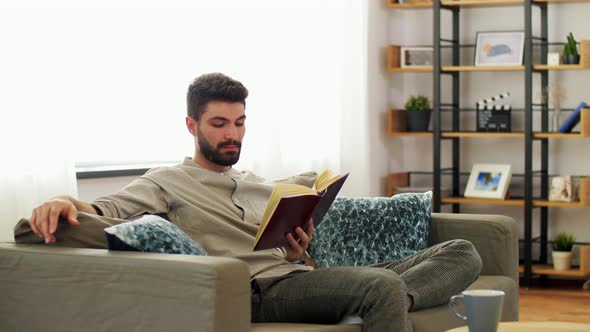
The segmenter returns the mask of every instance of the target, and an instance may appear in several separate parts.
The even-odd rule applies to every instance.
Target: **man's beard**
[[[241,150],[241,142],[233,140],[228,141],[219,143],[216,148],[214,147],[202,136],[200,131],[197,131],[198,142],[201,154],[209,161],[217,165],[222,166],[231,166],[237,163],[239,159]],[[221,148],[229,145],[233,145],[238,147],[237,151],[233,151],[221,152]]]

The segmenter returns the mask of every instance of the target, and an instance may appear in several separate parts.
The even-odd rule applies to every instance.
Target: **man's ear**
[[[196,135],[196,131],[197,123],[192,117],[188,116],[185,119],[187,130],[194,136]]]

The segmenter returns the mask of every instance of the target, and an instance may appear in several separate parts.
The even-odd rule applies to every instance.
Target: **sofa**
[[[0,331],[143,331],[206,331],[210,332],[339,331],[362,331],[362,322],[353,318],[338,325],[292,324],[285,323],[250,324],[250,287],[248,266],[241,261],[231,258],[132,252],[118,252],[101,249],[66,248],[42,245],[0,243]],[[516,222],[507,216],[490,215],[433,213],[428,240],[430,244],[460,238],[472,241],[482,258],[483,268],[480,277],[468,288],[502,290],[506,293],[501,321],[518,321],[518,234]],[[409,313],[409,331],[443,331],[466,324],[450,313],[446,304],[436,307]]]

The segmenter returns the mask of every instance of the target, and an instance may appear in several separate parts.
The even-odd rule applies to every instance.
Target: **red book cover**
[[[258,242],[254,248],[255,251],[280,247],[289,246],[286,234],[290,232],[297,238],[294,232],[297,226],[303,227],[310,217],[321,197],[317,195],[303,195],[299,196],[282,197]]]
[[[348,173],[336,181],[328,186],[325,190],[318,194],[306,194],[282,197],[267,224],[254,248],[254,251],[289,246],[286,236],[290,231],[297,240],[298,237],[295,232],[296,227],[300,226],[304,229],[305,224],[313,214],[314,222],[314,226],[317,226],[323,219],[327,211],[332,204],[346,179],[347,179]]]

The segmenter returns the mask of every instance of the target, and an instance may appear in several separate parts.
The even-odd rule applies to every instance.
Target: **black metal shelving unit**
[[[431,3],[399,3],[395,0],[386,0],[389,7],[400,9],[433,9],[433,94],[432,131],[415,133],[407,132],[395,123],[403,118],[398,110],[390,110],[388,134],[394,136],[432,137],[433,161],[431,172],[415,171],[391,174],[388,180],[388,190],[391,195],[395,185],[405,186],[412,182],[410,176],[432,176],[433,212],[441,212],[443,204],[451,206],[453,213],[459,213],[463,204],[494,204],[498,202],[468,200],[461,196],[461,178],[469,175],[469,170],[461,171],[460,166],[460,151],[462,139],[474,137],[499,137],[516,140],[523,143],[524,157],[524,171],[520,174],[512,174],[522,182],[523,194],[496,205],[522,206],[524,235],[520,242],[523,246],[524,255],[520,258],[524,280],[523,285],[527,287],[531,285],[533,274],[543,278],[547,275],[587,275],[587,269],[561,274],[544,266],[532,266],[537,264],[546,265],[548,261],[548,217],[549,207],[590,207],[589,190],[585,191],[585,198],[574,204],[557,204],[548,201],[549,178],[555,174],[549,174],[549,139],[581,137],[589,137],[589,125],[583,125],[579,134],[569,135],[549,132],[549,117],[554,110],[548,108],[549,70],[589,69],[588,57],[589,41],[579,43],[586,54],[585,63],[578,66],[547,66],[545,57],[550,47],[564,44],[548,42],[548,8],[551,3],[559,4],[570,0],[465,0],[461,1],[435,0]],[[463,49],[477,47],[473,44],[460,42],[460,15],[464,8],[483,8],[491,6],[513,6],[523,9],[523,29],[525,37],[523,65],[500,68],[485,68],[485,71],[523,71],[524,108],[511,110],[523,117],[524,130],[505,133],[479,133],[461,129],[461,113],[475,112],[475,108],[460,108],[460,89],[461,75],[465,72],[483,71],[472,66],[461,67],[461,53]],[[399,45],[390,45],[388,49],[388,70],[392,72],[429,72],[423,68],[416,70],[401,68],[394,52],[399,52]],[[450,12],[450,20],[443,23],[451,23],[451,36],[441,36],[441,12]],[[449,100],[442,100],[441,88],[443,76],[451,79],[452,93]],[[449,165],[441,165],[442,147],[444,141],[450,142],[452,157]],[[442,64],[442,51],[451,52],[451,67]],[[450,180],[450,198],[442,197],[442,179],[447,186]],[[542,103],[533,102],[533,91],[540,88]],[[442,128],[442,115],[451,116],[450,127],[445,116],[445,129]],[[578,175],[579,181],[583,178],[586,187],[590,186],[588,176]],[[539,257],[533,257],[533,244],[540,249]],[[533,35],[533,24],[538,24],[540,36]],[[538,215],[539,227],[533,227],[533,214]],[[534,164],[534,150],[537,146],[539,161]],[[534,112],[540,117],[540,125],[533,121]],[[533,65],[533,55],[539,55],[538,63]],[[540,78],[540,84],[533,84],[533,78]],[[574,0],[582,2],[590,2],[590,0]],[[586,256],[590,255],[586,245]]]
[[[455,197],[459,197],[460,178],[461,174],[460,165],[460,137],[445,138],[441,137],[441,111],[442,105],[452,108],[452,131],[460,132],[460,71],[446,72],[442,71],[441,56],[441,49],[447,46],[442,43],[450,43],[452,51],[452,66],[460,66],[460,51],[462,47],[472,47],[476,45],[460,45],[460,6],[443,6],[440,0],[435,0],[433,4],[433,39],[434,43],[433,78],[433,189],[434,193],[433,212],[441,212],[441,140],[446,139],[452,140],[452,192]],[[540,41],[541,54],[547,54],[548,44],[547,3],[535,3],[531,0],[525,0],[523,4],[524,8],[524,29],[525,35],[524,58],[524,84],[525,88],[524,113],[524,155],[525,159],[524,178],[524,207],[523,211],[524,227],[524,283],[526,287],[531,285],[533,257],[532,247],[533,239],[533,183],[534,173],[540,173],[541,189],[541,198],[547,198],[548,180],[548,138],[539,139],[541,146],[541,167],[539,171],[534,171],[533,164],[533,145],[535,141],[533,137],[533,106],[542,106],[542,131],[547,133],[548,125],[548,108],[546,102],[541,105],[533,105],[533,75],[537,74],[541,75],[541,87],[543,94],[547,94],[548,78],[548,71],[533,71],[533,40]],[[541,254],[538,263],[547,264],[548,207],[540,207],[540,237]],[[449,39],[441,37],[441,13],[444,9],[451,12],[452,18],[452,35]],[[450,75],[452,80],[452,101],[444,104],[441,98],[441,81],[442,75]],[[541,13],[541,37],[532,36],[533,14],[533,6],[538,6]],[[452,210],[455,214],[460,212],[460,204],[452,203]],[[542,99],[547,102],[547,97]],[[545,61],[545,57],[539,57]]]

